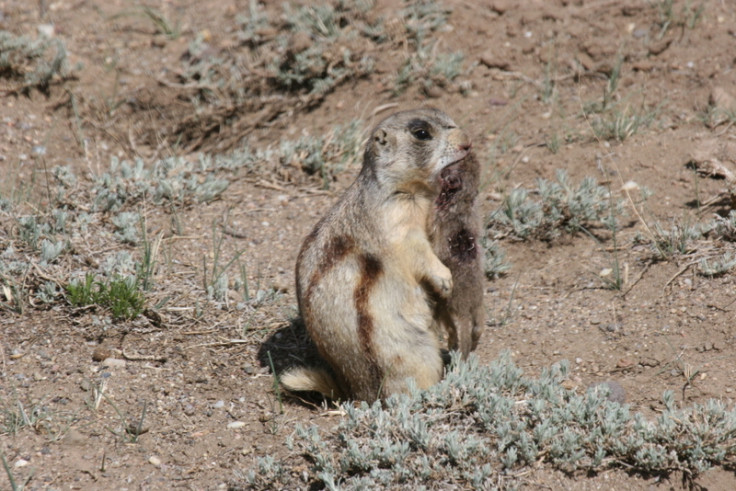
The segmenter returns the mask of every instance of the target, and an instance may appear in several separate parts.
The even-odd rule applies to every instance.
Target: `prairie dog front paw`
[[[443,298],[449,297],[452,291],[453,285],[453,281],[451,271],[441,263],[438,260],[438,264],[434,269],[431,276],[428,278],[435,292]]]

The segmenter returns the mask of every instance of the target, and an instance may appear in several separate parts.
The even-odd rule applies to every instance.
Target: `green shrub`
[[[114,320],[130,320],[140,315],[144,308],[145,300],[138,284],[136,276],[118,277],[96,281],[94,274],[88,273],[83,280],[74,279],[66,285],[67,300],[72,306],[81,307],[92,305],[97,305],[109,310]]]

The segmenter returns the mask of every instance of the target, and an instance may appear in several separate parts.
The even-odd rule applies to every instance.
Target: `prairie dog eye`
[[[431,126],[428,122],[422,119],[413,119],[408,122],[407,128],[413,137],[418,140],[423,141],[430,140],[432,139]]]
[[[416,139],[424,141],[429,140],[433,139],[432,138],[431,134],[425,129],[418,129],[412,130],[412,134]]]

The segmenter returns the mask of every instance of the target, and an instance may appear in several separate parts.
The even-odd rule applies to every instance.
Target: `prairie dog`
[[[429,216],[440,191],[440,175],[446,167],[465,158],[471,147],[470,140],[447,115],[436,109],[420,109],[396,113],[383,120],[372,131],[365,149],[362,169],[355,181],[308,235],[298,255],[296,271],[298,305],[308,333],[332,371],[308,368],[294,369],[280,376],[282,385],[292,391],[315,390],[333,398],[352,398],[370,401],[407,390],[407,378],[413,378],[419,388],[426,388],[441,380],[443,368],[433,299],[447,299],[451,294],[453,282],[451,272],[433,252],[428,233]]]
[[[481,250],[478,241],[481,228],[480,218],[475,205],[479,187],[480,167],[472,151],[462,160],[444,168],[439,176],[440,191],[434,202],[434,212],[430,213],[428,229],[434,251],[442,262],[451,270],[454,286],[451,297],[438,299],[435,309],[435,317],[438,329],[447,333],[449,349],[460,351],[464,359],[477,346],[484,323],[483,290],[484,278]]]

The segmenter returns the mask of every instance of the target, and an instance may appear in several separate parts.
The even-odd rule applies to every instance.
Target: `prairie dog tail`
[[[299,367],[284,372],[279,378],[280,384],[286,389],[293,392],[298,392],[311,391],[318,392],[330,399],[340,399],[344,398],[341,390],[334,377],[326,370],[321,368],[303,367]]]

